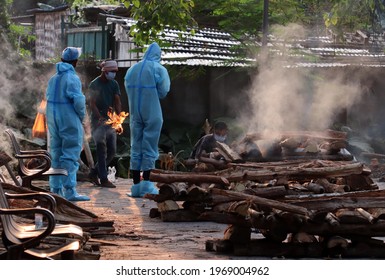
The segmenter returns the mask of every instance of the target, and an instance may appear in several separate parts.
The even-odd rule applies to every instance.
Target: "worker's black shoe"
[[[108,188],[116,188],[116,186],[111,182],[107,179],[105,180],[101,180],[101,182],[99,186],[101,187]]]
[[[97,174],[96,174],[91,171],[88,176],[88,177],[90,181],[91,182],[95,185],[100,185],[100,182],[98,177]]]

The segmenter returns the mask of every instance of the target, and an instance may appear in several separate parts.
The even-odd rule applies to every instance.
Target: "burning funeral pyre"
[[[347,143],[346,133],[334,131],[320,132],[285,132],[268,152],[261,152],[258,161],[245,161],[244,157],[247,151],[245,143],[262,139],[260,134],[249,135],[232,148],[223,144],[217,149],[228,162],[226,169],[209,172],[186,172],[154,170],[150,179],[158,184],[159,195],[148,195],[147,197],[157,202],[158,207],[150,212],[150,217],[159,217],[165,222],[204,221],[212,221],[229,225],[222,240],[206,240],[206,250],[238,255],[293,258],[302,257],[318,258],[339,256],[345,258],[370,257],[380,258],[385,257],[385,246],[381,238],[385,236],[385,190],[381,190],[372,178],[370,169],[364,163],[356,161],[346,149]]]

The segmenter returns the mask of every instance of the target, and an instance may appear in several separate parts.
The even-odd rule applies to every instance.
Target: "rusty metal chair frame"
[[[3,243],[7,251],[0,256],[0,259],[52,259],[52,257],[58,256],[62,259],[74,259],[74,253],[80,249],[85,241],[82,228],[76,225],[69,224],[62,225],[56,224],[54,213],[56,206],[56,202],[53,196],[49,194],[41,192],[16,194],[5,193],[1,183],[0,184],[0,218],[3,230],[2,235]],[[36,200],[49,206],[46,208],[9,208],[8,199],[19,199]],[[31,223],[27,223],[16,220],[15,216],[32,216],[36,213],[42,214],[46,225],[40,229],[35,229],[35,225]],[[47,248],[39,247],[40,243],[49,236],[53,236],[66,237],[64,243]]]
[[[22,179],[22,187],[31,188],[32,184],[32,180],[41,178],[45,176],[60,175],[68,176],[67,170],[59,168],[51,168],[51,157],[48,151],[40,149],[34,150],[22,150],[14,134],[11,129],[6,129],[5,132],[10,138],[14,153],[15,158],[18,159],[18,166],[19,174]],[[24,161],[28,159],[33,159],[42,160],[43,163],[39,166],[34,168],[29,168]]]

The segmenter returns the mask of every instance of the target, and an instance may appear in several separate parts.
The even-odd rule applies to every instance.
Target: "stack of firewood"
[[[176,172],[156,170],[151,174],[151,180],[157,182],[160,194],[147,196],[157,202],[158,207],[150,212],[150,217],[159,217],[165,222],[212,221],[229,225],[222,239],[206,241],[206,249],[210,251],[231,253],[238,255],[247,255],[271,257],[313,257],[317,258],[341,256],[346,258],[353,257],[385,257],[385,246],[380,238],[385,237],[385,191],[380,189],[372,180],[370,170],[363,163],[349,160],[296,159],[273,162],[231,162],[226,170],[208,173]]]

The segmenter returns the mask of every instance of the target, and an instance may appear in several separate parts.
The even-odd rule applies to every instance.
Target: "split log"
[[[321,258],[325,257],[325,253],[324,246],[320,243],[280,243],[268,240],[269,239],[255,239],[247,244],[232,244],[232,253],[236,256],[254,256],[274,258],[283,258],[281,257],[290,258]]]
[[[157,203],[158,208],[161,213],[163,212],[177,210],[181,208],[179,206],[175,201],[171,200],[165,200],[165,201]]]
[[[227,144],[223,143],[217,141],[217,151],[228,161],[234,162],[235,161],[243,161],[242,157],[236,152],[230,148]]]
[[[325,219],[325,220],[330,226],[335,227],[340,225],[340,222],[337,216],[330,212],[326,214]]]
[[[289,203],[294,206],[294,205],[302,207],[308,209],[308,211],[332,212],[338,209],[345,208],[352,208],[350,209],[359,208],[365,208],[363,209],[372,208],[382,208],[385,204],[385,197],[361,197],[335,196],[330,197],[326,197],[311,199],[311,198],[304,200],[295,200],[291,199],[282,201]]]
[[[159,192],[159,194],[156,201],[159,202],[164,201],[169,199],[178,200],[184,200],[186,197],[187,193],[187,189],[188,187],[186,183],[171,183],[169,184],[158,184]]]
[[[222,224],[229,224],[248,227],[251,227],[250,220],[243,219],[238,216],[231,213],[223,213],[211,211],[207,211],[201,214],[200,213],[198,220],[201,221],[209,221]]]
[[[248,201],[231,201],[233,202],[229,202],[215,205],[212,209],[213,211],[222,212],[228,212],[236,214],[244,217],[248,216],[249,211],[248,211],[251,205],[252,204]]]
[[[161,212],[161,220],[164,222],[189,222],[198,221],[199,214],[196,213],[188,210],[182,209],[178,209],[180,210],[175,210],[171,211]]]
[[[311,192],[315,193],[316,194],[321,194],[325,192],[325,188],[321,185],[316,183],[308,182],[310,183],[305,184],[306,188]]]
[[[251,231],[250,227],[244,227],[233,225],[229,225],[227,229],[225,229],[223,239],[231,241],[234,244],[243,244],[248,243],[251,239]]]
[[[315,181],[315,183],[323,187],[326,193],[339,193],[351,191],[349,185],[339,185],[331,183],[325,178],[320,178]]]
[[[257,180],[263,178],[268,178],[272,179],[276,178],[280,176],[285,176],[291,178],[308,178],[331,177],[336,177],[347,176],[353,174],[361,174],[363,169],[363,164],[358,162],[356,163],[352,163],[339,166],[332,167],[312,168],[296,168],[294,167],[281,169],[277,168],[273,171],[267,170],[255,171],[257,170],[247,171],[244,172],[244,179],[252,180]],[[231,177],[226,178],[232,182]]]
[[[317,238],[313,235],[308,234],[308,233],[303,232],[299,232],[294,234],[289,234],[288,238],[288,242],[299,243],[309,243],[318,242]]]
[[[285,186],[273,186],[275,187],[257,188],[251,188],[245,189],[244,193],[251,195],[258,196],[266,198],[276,198],[283,197],[288,193]]]
[[[366,210],[372,215],[375,220],[376,221],[380,219],[385,219],[385,208],[370,208]]]
[[[376,221],[374,217],[368,212],[362,208],[356,208],[355,211],[357,212],[365,218],[370,223],[374,223]]]
[[[365,190],[373,190],[378,189],[378,187],[368,175],[363,174],[363,171],[361,174],[353,173],[350,174],[345,176],[345,180],[347,185],[349,185],[349,186],[352,191]]]
[[[216,183],[224,185],[228,185],[230,184],[228,180],[226,178],[213,175],[197,174],[193,173],[175,174],[163,174],[152,172],[151,172],[150,176],[150,180],[154,182],[158,182],[170,184],[176,182],[185,182],[189,183],[198,184],[205,182],[210,183]]]
[[[212,189],[210,190],[212,194],[217,194],[227,196],[233,198],[244,200],[248,200],[255,204],[265,206],[282,210],[299,214],[310,217],[312,216],[312,213],[305,208],[303,207],[294,206],[289,204],[277,201],[264,198],[241,193],[218,189]]]

